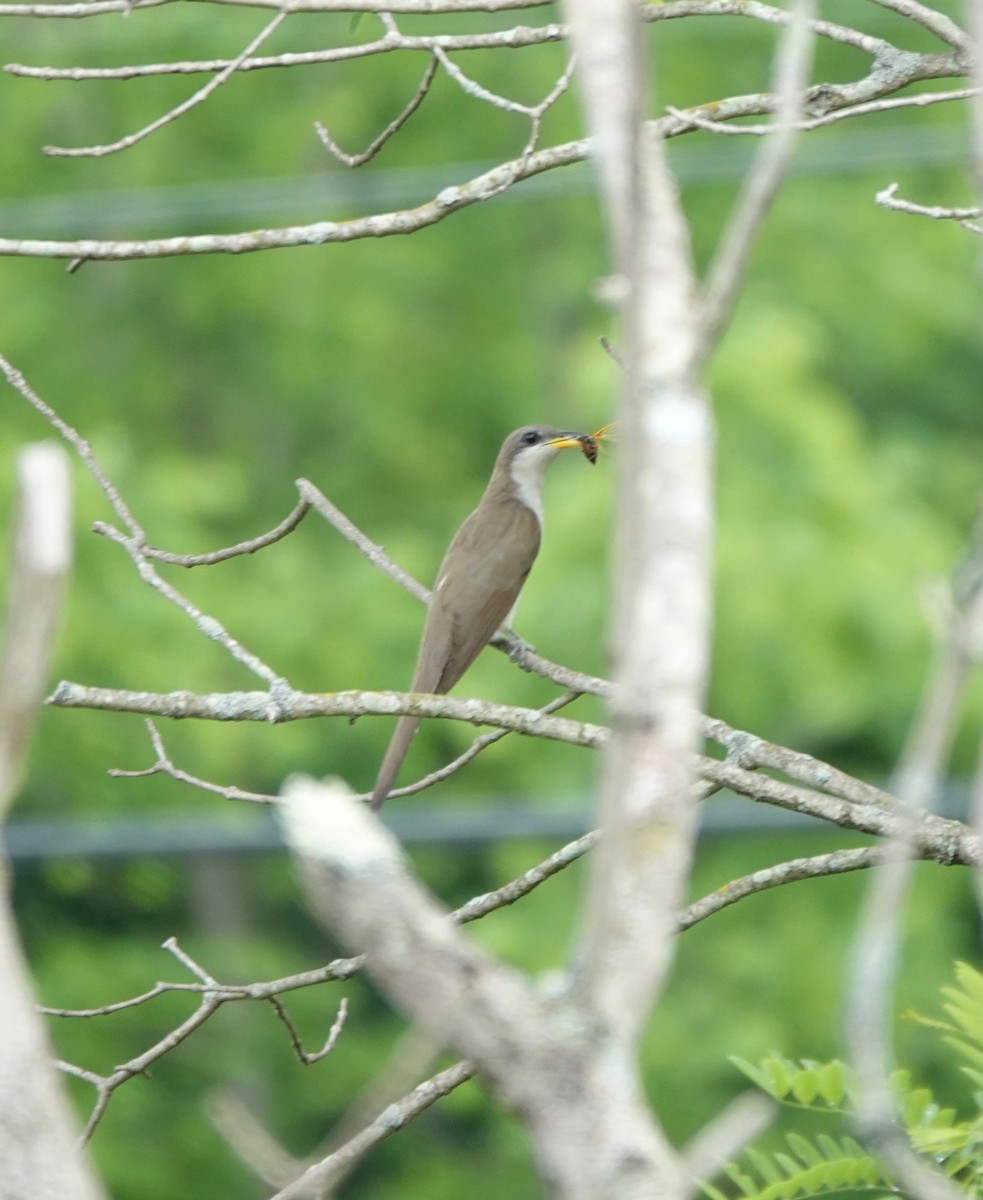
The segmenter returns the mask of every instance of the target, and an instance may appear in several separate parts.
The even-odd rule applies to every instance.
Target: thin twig
[[[152,720],[148,719],[145,722],[157,758],[154,764],[150,767],[139,770],[109,769],[108,774],[115,778],[142,778],[164,773],[177,781],[221,797],[228,800],[264,804],[279,804],[279,797],[273,795],[250,792],[233,785],[225,786],[217,785],[186,772],[175,765],[165,750],[161,736]]]
[[[679,914],[677,931],[682,932],[719,911],[751,895],[795,882],[866,869],[884,864],[888,855],[884,846],[867,846],[858,848],[843,849],[814,856],[792,859],[732,880],[689,905]]]
[[[419,107],[428,93],[435,74],[438,60],[434,54],[430,59],[420,84],[414,96],[403,110],[360,154],[350,155],[345,152],[333,141],[324,125],[319,121],[315,121],[314,126],[318,136],[325,148],[344,164],[352,168],[356,168],[371,160],[392,136],[402,128]]]
[[[165,126],[173,122],[206,99],[232,76],[239,68],[279,26],[286,18],[288,11],[284,10],[277,13],[250,42],[238,57],[231,61],[228,66],[212,78],[189,98],[141,129],[112,143],[83,147],[62,147],[48,144],[42,148],[46,155],[57,157],[100,157],[129,148]]]
[[[424,603],[429,602],[430,591],[397,565],[386,553],[383,548],[370,541],[360,529],[309,480],[302,478],[295,481],[298,491],[304,500],[362,553],[367,560],[387,574],[412,595]]]
[[[322,1060],[333,1051],[344,1026],[348,1013],[348,1002],[344,996],[340,1001],[337,1014],[321,1050],[316,1052],[309,1052],[304,1049],[300,1036],[281,1001],[275,996],[270,996],[269,1001],[277,1016],[287,1029],[297,1060],[306,1066],[312,1065]]]
[[[882,7],[890,10],[920,25],[960,53],[968,56],[972,51],[971,38],[950,17],[916,0],[872,0]]]
[[[792,128],[797,132],[807,132],[860,116],[902,108],[923,107],[973,98],[980,90],[976,88],[966,88],[943,92],[930,92],[897,98],[881,99],[858,104],[816,117],[796,122]],[[780,132],[782,128],[774,123],[764,124],[729,124],[706,116],[695,110],[684,111],[668,105],[665,112],[704,131],[730,136],[770,136]]]
[[[404,1126],[438,1101],[475,1075],[475,1069],[468,1061],[461,1061],[414,1088],[408,1095],[385,1109],[376,1120],[328,1157],[306,1171],[300,1178],[277,1193],[273,1200],[305,1200],[314,1195],[325,1195],[334,1180],[348,1171],[351,1162],[363,1158],[367,1151]]]
[[[216,989],[221,986],[211,975],[180,947],[175,937],[170,937],[162,944],[162,948],[170,953],[209,989]]]
[[[0,354],[0,368],[9,382],[73,448],[101,489],[127,532],[123,532],[108,524],[100,523],[97,531],[120,544],[130,556],[141,579],[185,613],[205,636],[219,643],[236,660],[267,683],[272,691],[268,706],[268,720],[275,712],[275,701],[271,696],[290,692],[287,682],[225,630],[221,623],[201,610],[162,578],[148,560],[145,551],[147,540],[145,532],[134,517],[118,491],[102,469],[89,443],[33,391],[21,374]]]
[[[217,564],[241,555],[252,554],[282,539],[297,527],[310,508],[309,502],[302,498],[289,515],[269,532],[220,550],[198,555],[180,555],[150,546],[146,546],[143,551],[145,556],[168,564],[189,568]],[[104,532],[103,524],[97,522],[94,527],[97,532]]]
[[[752,733],[736,729],[719,718],[705,717],[702,726],[703,735],[726,749],[728,762],[745,769],[763,767],[780,772],[815,789],[857,804],[871,804],[891,808],[897,805],[896,799],[886,791],[856,778],[811,755],[769,742]]]
[[[889,210],[924,216],[938,220],[954,220],[970,231],[978,235],[983,234],[983,228],[973,223],[983,212],[979,207],[961,207],[924,206],[896,197],[899,183],[895,182],[876,194],[875,200],[878,205]]]
[[[446,779],[468,764],[479,754],[508,735],[510,730],[499,729],[491,733],[479,735],[463,753],[449,763],[409,785],[393,790],[389,795],[390,800],[417,794]],[[582,693],[568,692],[542,707],[539,711],[546,715],[553,713],[573,702]]]

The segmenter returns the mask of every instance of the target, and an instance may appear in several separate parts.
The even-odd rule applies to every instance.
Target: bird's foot
[[[512,630],[508,628],[509,641],[507,653],[510,660],[516,663],[522,669],[529,672],[532,668],[528,661],[529,655],[536,655],[536,648],[518,635]]]

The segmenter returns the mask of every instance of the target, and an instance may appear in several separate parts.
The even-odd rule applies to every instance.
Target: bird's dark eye
[[[521,440],[524,444],[531,445],[537,444],[541,439],[541,433],[537,430],[527,430],[523,435]]]

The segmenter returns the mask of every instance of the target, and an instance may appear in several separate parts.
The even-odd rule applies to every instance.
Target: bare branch
[[[406,1097],[389,1106],[367,1127],[328,1157],[310,1168],[298,1179],[276,1194],[273,1200],[315,1200],[325,1195],[336,1180],[346,1174],[354,1162],[363,1157],[372,1148],[387,1137],[401,1129],[440,1099],[473,1077],[476,1071],[470,1062],[461,1061],[414,1088]]]
[[[311,482],[303,478],[296,481],[297,490],[305,501],[361,552],[367,560],[387,574],[413,596],[425,603],[429,601],[430,591],[397,565],[386,553],[382,547],[373,543]]]
[[[957,25],[952,19],[935,9],[916,0],[872,0],[882,7],[890,10],[922,26],[938,38],[951,46],[961,55],[969,57],[972,50],[971,40],[964,30]]]
[[[983,852],[976,834],[964,823],[932,814],[904,808],[892,799],[889,804],[851,802],[757,774],[715,759],[698,758],[698,771],[703,781],[712,785],[713,789],[728,788],[751,799],[817,818],[843,828],[887,838],[903,840],[907,846],[926,851],[927,856],[943,864],[983,865]]]
[[[544,737],[587,747],[596,747],[603,743],[606,731],[597,725],[544,714],[539,710],[463,698],[410,693],[354,691],[315,694],[296,692],[281,695],[274,704],[266,691],[200,695],[187,692],[155,693],[86,687],[63,680],[46,702],[57,707],[102,709],[171,717],[175,719],[192,718],[221,721],[262,721],[274,723],[317,717],[408,714],[467,722],[476,725],[492,725],[528,736]]]
[[[206,994],[190,1017],[172,1030],[147,1051],[115,1069],[110,1075],[102,1076],[81,1069],[67,1063],[59,1063],[59,1068],[91,1083],[97,1090],[97,1099],[80,1138],[82,1145],[87,1143],[105,1112],[113,1093],[127,1081],[146,1072],[154,1063],[184,1041],[211,1016],[222,1004],[222,1000],[210,994]]]
[[[0,255],[111,261],[216,253],[242,254],[291,246],[316,245],[410,233],[435,224],[457,212],[537,174],[583,160],[587,154],[587,140],[578,140],[539,150],[500,165],[464,183],[445,188],[435,198],[409,210],[400,210],[342,221],[322,221],[306,225],[224,234],[203,234],[143,240],[109,240],[81,239],[74,241],[0,238]],[[893,55],[890,69],[876,70],[865,78],[849,84],[819,84],[810,90],[809,111],[828,113],[886,96],[919,81],[963,74],[954,56],[903,54],[888,46]],[[697,106],[681,117],[668,115],[646,126],[655,135],[668,138],[684,135],[696,127],[687,119],[690,111],[703,118],[725,121],[775,112],[777,100],[768,93],[755,93]],[[729,15],[746,6],[731,0],[726,4],[680,1],[680,14],[712,11]],[[780,25],[788,15],[761,5]]]
[[[725,787],[759,801],[813,816],[846,828],[888,837],[897,836],[931,849],[931,856],[941,862],[972,864],[983,861],[977,839],[963,823],[903,808],[893,796],[829,768],[831,795],[762,775],[734,763],[698,756],[694,764],[704,783],[698,795]],[[609,732],[601,726],[548,715],[536,710],[449,696],[351,691],[319,694],[292,693],[281,701],[271,719],[283,721],[332,716],[397,715],[405,714],[494,725],[518,733],[595,749],[605,746]],[[154,714],[178,719],[191,717],[210,720],[271,720],[270,701],[266,692],[215,694],[129,692],[95,688],[62,682],[48,702],[61,707],[78,707]],[[787,773],[799,771],[808,782],[821,780],[824,765],[809,757],[762,742],[757,751]]]
[[[90,239],[74,241],[47,241],[0,238],[0,255],[113,261],[217,253],[239,254],[292,246],[315,245],[410,233],[436,224],[459,210],[480,202],[501,190],[503,182],[512,183],[584,158],[587,144],[580,140],[537,152],[525,160],[504,163],[461,184],[446,187],[432,200],[414,208],[342,221],[321,221],[306,225],[229,234],[206,234],[134,241],[101,241]]]
[[[65,421],[30,388],[21,372],[17,370],[0,354],[0,368],[9,383],[73,448],[109,501],[118,518],[134,537],[143,537],[143,532],[116,489],[102,470],[94,455],[90,443]]]
[[[792,859],[730,881],[707,895],[687,906],[678,917],[678,929],[681,933],[724,908],[756,893],[802,880],[836,875],[882,865],[887,859],[887,848],[880,846],[868,846],[834,851],[815,856]]]
[[[310,502],[303,497],[287,517],[267,533],[226,548],[200,555],[180,555],[149,546],[144,547],[143,556],[169,564],[190,568],[207,565],[214,565],[242,555],[254,553],[282,539],[297,527],[310,508]],[[108,534],[108,528],[102,523],[97,523],[94,527],[97,532]]]
[[[305,1066],[312,1065],[322,1060],[332,1052],[339,1038],[348,1015],[348,1005],[347,998],[342,998],[334,1021],[329,1031],[324,1045],[320,1051],[310,1052],[304,1050],[300,1036],[281,1001],[275,996],[270,996],[269,1001],[278,1017],[287,1029],[293,1049],[299,1061]]]
[[[389,793],[389,800],[415,795],[448,778],[469,763],[483,751],[508,735],[510,731],[500,729],[491,733],[481,735],[472,742],[471,746],[451,762],[411,784],[394,790]],[[539,711],[546,715],[555,712],[571,703],[579,697],[580,693],[568,692],[545,705]]]
[[[346,154],[331,138],[325,126],[319,121],[315,121],[315,130],[322,143],[339,161],[352,168],[360,166],[372,159],[389,139],[400,130],[418,108],[429,91],[434,77],[438,60],[435,54],[429,61],[423,77],[415,95],[403,110],[369,145],[362,153],[355,155]]]
[[[832,766],[805,753],[765,741],[755,734],[735,729],[720,719],[705,717],[701,732],[726,750],[728,763],[747,769],[763,767],[779,771],[810,787],[858,804],[871,804],[889,807],[896,805],[896,800],[887,792],[847,774]]]
[[[124,533],[107,524],[99,524],[98,531],[121,545],[131,558],[141,579],[185,613],[205,636],[219,643],[233,658],[269,684],[272,693],[278,694],[289,689],[285,681],[255,655],[230,635],[216,619],[206,614],[162,578],[149,562],[144,551],[147,543],[146,534],[100,466],[89,443],[34,392],[19,372],[0,354],[0,367],[9,382],[59,433],[74,449],[88,469],[128,532]]]
[[[177,767],[172,761],[164,748],[162,738],[152,720],[145,721],[157,759],[151,767],[138,770],[126,770],[112,767],[107,773],[113,778],[141,778],[159,774],[166,774],[177,781],[222,797],[228,800],[265,804],[277,804],[280,798],[272,795],[255,793],[241,789],[233,785],[225,786],[217,785],[190,774]]]
[[[429,51],[439,48],[449,53],[466,50],[529,47],[568,39],[570,31],[566,25],[554,23],[537,26],[518,26],[489,33],[410,35],[391,30],[375,41],[314,51],[247,58],[238,69],[245,71],[328,63],[398,51]],[[18,63],[6,64],[5,70],[17,76],[49,80],[80,81],[96,79],[128,79],[158,75],[218,72],[228,67],[232,59],[214,59],[100,68],[32,66]],[[788,11],[754,0],[669,0],[665,3],[644,5],[639,13],[642,20],[649,23],[691,17],[738,16],[780,26],[788,23]],[[815,20],[810,24],[815,34],[841,44],[849,45],[876,59],[895,50],[889,42],[833,22]],[[55,13],[30,13],[28,5],[0,5],[0,15],[88,16],[107,11],[119,11],[123,0],[111,0],[112,9],[99,8],[106,0],[95,0],[89,5],[42,6],[56,9]],[[130,7],[148,7],[147,2]],[[151,0],[162,4],[171,0]]]
[[[74,3],[48,3],[0,4],[0,18],[5,17],[67,18],[76,19],[113,13],[127,15],[136,10],[144,8],[155,7],[174,2],[174,0],[93,0],[89,2],[84,0]]]
[[[45,145],[42,150],[46,155],[56,157],[100,157],[129,148],[177,119],[205,100],[234,74],[246,59],[258,49],[286,18],[287,13],[281,10],[250,42],[238,57],[189,98],[143,128],[112,143],[74,148]]]
[[[249,1000],[264,1001],[284,993],[329,982],[345,981],[358,973],[364,964],[364,955],[334,960],[322,967],[269,981],[241,984],[157,982],[154,987],[132,998],[98,1007],[82,1009],[37,1008],[43,1015],[82,1019],[108,1015],[145,1004],[161,995],[176,992],[185,992],[198,995],[208,994],[222,1003]],[[474,898],[450,914],[450,920],[465,924],[512,904],[588,852],[596,841],[597,833],[589,833],[565,846],[542,862],[494,891]],[[169,938],[164,947],[170,950],[175,941]]]
[[[400,51],[433,51],[437,46],[449,52],[474,49],[515,48],[540,45],[562,40],[566,35],[565,27],[556,23],[535,27],[519,26],[491,33],[420,35],[387,32],[384,36],[373,41],[321,50],[248,58],[239,69],[245,71],[293,67],[337,62]],[[50,80],[81,81],[96,79],[128,79],[163,75],[214,72],[225,69],[231,60],[213,59],[101,68],[74,67],[70,68],[42,67],[11,63],[3,67],[7,72],[22,77]]]
[[[793,127],[796,132],[806,132],[834,124],[847,119],[902,108],[923,107],[973,98],[980,91],[976,87],[943,92],[929,92],[897,98],[876,100],[845,107],[822,116],[796,122]],[[667,105],[666,112],[675,117],[705,131],[728,136],[753,136],[760,137],[776,134],[783,128],[773,122],[768,124],[728,124],[705,117],[695,110],[686,112]]]
[[[510,904],[523,897],[547,879],[564,869],[594,848],[600,835],[593,830],[565,846],[538,865],[502,887],[484,895],[473,898],[454,913],[454,918],[463,924],[479,918]]]
[[[276,7],[288,15],[295,12],[396,13],[429,15],[508,11],[541,7],[552,0],[282,0],[281,4],[268,0],[199,0],[204,3],[221,4],[230,7]],[[33,3],[0,5],[0,16],[51,17],[79,18],[114,13],[127,15],[136,10],[173,2],[173,0],[92,0],[92,3]]]
[[[983,228],[972,223],[983,215],[983,211],[978,207],[968,207],[960,208],[935,206],[927,207],[896,197],[899,184],[895,181],[875,196],[876,204],[889,210],[925,216],[933,219],[952,220],[958,221],[963,227],[978,235],[983,234]],[[976,95],[975,90],[968,94]]]

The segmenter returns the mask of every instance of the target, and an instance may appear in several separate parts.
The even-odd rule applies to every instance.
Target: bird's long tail
[[[389,794],[420,723],[420,717],[402,716],[398,722],[378,773],[372,793],[370,804],[373,811],[379,811]]]

